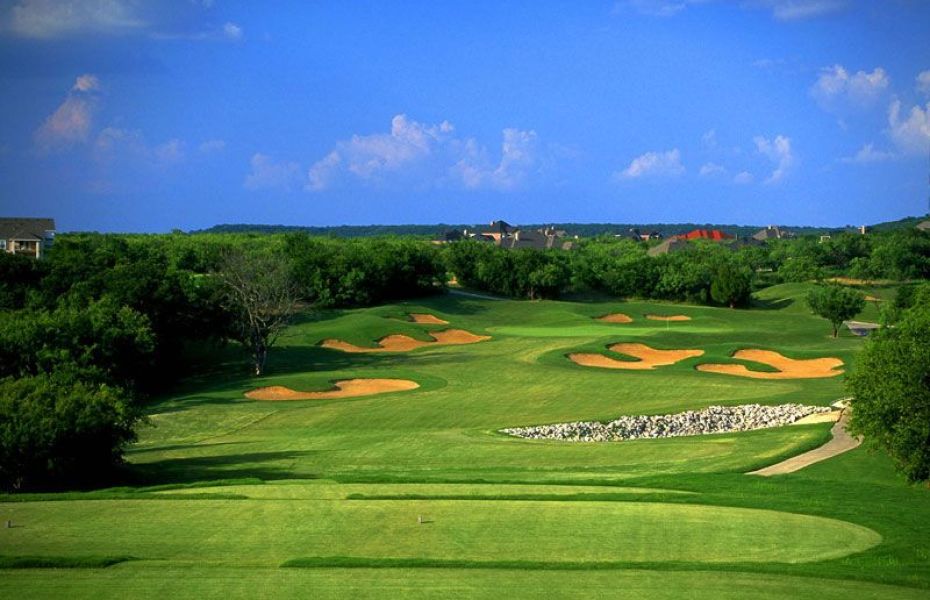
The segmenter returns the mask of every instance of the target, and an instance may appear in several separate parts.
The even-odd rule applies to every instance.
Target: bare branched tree
[[[226,252],[220,264],[219,275],[224,283],[227,306],[232,316],[233,329],[237,338],[252,354],[255,375],[260,375],[264,372],[268,351],[275,343],[297,309],[298,301],[298,290],[292,278],[290,265],[285,258],[268,253],[249,252],[241,249],[233,249]]]

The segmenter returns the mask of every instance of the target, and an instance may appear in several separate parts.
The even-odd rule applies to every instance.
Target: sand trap
[[[455,345],[470,344],[488,340],[491,336],[480,336],[464,330],[451,329],[442,331],[433,332],[429,334],[435,341],[421,341],[406,335],[398,334],[387,336],[378,341],[378,347],[362,347],[340,340],[328,339],[321,342],[321,346],[346,352],[355,353],[400,352],[410,351],[424,346],[441,345]]]
[[[335,389],[315,392],[299,392],[283,386],[274,386],[258,388],[245,393],[246,397],[255,400],[276,401],[324,399],[334,399],[366,396],[384,393],[410,390],[418,388],[419,384],[414,381],[399,379],[357,379],[343,380],[334,382]]]
[[[834,369],[843,365],[843,361],[837,358],[825,358],[802,360],[795,360],[786,357],[777,352],[765,350],[744,349],[733,354],[733,358],[751,361],[769,365],[777,369],[777,372],[765,372],[749,370],[745,365],[735,364],[702,364],[695,367],[700,371],[726,374],[759,379],[799,379],[832,377],[840,375],[845,371]]]
[[[422,324],[448,324],[448,321],[439,318],[434,315],[430,314],[422,313],[409,313],[412,322]]]
[[[880,302],[883,300],[879,298],[871,295],[866,295],[864,299],[866,300],[864,301],[875,302]]]
[[[660,315],[650,314],[645,316],[647,319],[657,321],[670,321],[674,322],[681,321],[690,321],[692,317],[685,315]]]
[[[627,315],[622,313],[612,313],[597,318],[598,320],[609,323],[619,323],[621,324],[630,323],[634,320]]]
[[[659,366],[671,365],[686,359],[703,355],[704,350],[661,350],[652,348],[643,344],[633,343],[618,343],[608,347],[611,351],[627,355],[639,359],[638,361],[620,361],[601,354],[585,353],[568,354],[568,358],[577,364],[584,366],[617,369],[640,370],[651,370]]]

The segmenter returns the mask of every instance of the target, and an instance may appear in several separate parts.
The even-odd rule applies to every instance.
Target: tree
[[[226,290],[226,305],[232,317],[234,336],[251,352],[255,375],[263,375],[268,351],[275,343],[297,309],[298,290],[292,278],[290,264],[281,256],[269,253],[251,252],[240,249],[230,249],[222,259],[219,274]]]
[[[833,328],[833,338],[837,337],[839,327],[843,321],[850,319],[862,311],[865,305],[864,295],[859,292],[839,285],[828,285],[824,286],[817,286],[810,290],[806,298],[808,304],[813,313],[830,321]]]
[[[884,328],[875,333],[857,359],[856,368],[847,378],[848,389],[853,398],[850,431],[855,434],[863,435],[867,441],[887,451],[898,467],[911,482],[930,480],[930,303],[930,286],[925,286],[922,296],[924,300],[905,311],[902,318],[894,328]]]
[[[109,475],[111,470],[122,462],[122,452],[126,445],[136,438],[132,428],[141,415],[119,388],[79,381],[73,371],[61,371],[52,376],[46,375],[0,380],[0,488],[13,490],[99,483]]]
[[[752,285],[752,275],[749,270],[731,262],[727,262],[719,265],[714,272],[710,292],[711,297],[715,302],[726,305],[732,308],[747,304],[750,298]]]

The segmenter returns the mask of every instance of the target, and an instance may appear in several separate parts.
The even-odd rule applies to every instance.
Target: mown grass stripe
[[[6,556],[0,555],[0,569],[85,569],[104,568],[136,559],[128,556]]]

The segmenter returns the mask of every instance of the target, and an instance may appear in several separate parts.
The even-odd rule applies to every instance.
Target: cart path
[[[848,410],[844,410],[841,416],[831,429],[832,439],[820,447],[767,467],[747,473],[751,475],[768,476],[792,473],[816,463],[833,457],[858,447],[861,443],[861,439],[852,436],[845,430],[848,419]]]

